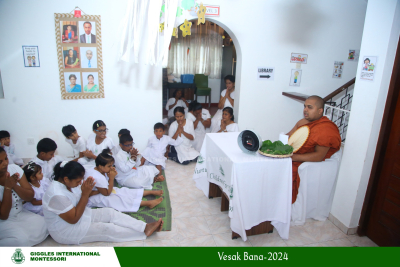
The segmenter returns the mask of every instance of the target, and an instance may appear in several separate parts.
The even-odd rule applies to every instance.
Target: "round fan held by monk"
[[[306,125],[304,125],[296,130],[289,138],[288,143],[290,145],[293,147],[293,153],[296,153],[306,142],[309,136],[310,132],[310,128]]]

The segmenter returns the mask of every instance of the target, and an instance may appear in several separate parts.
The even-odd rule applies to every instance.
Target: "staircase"
[[[324,111],[324,115],[326,116],[333,122],[338,126],[341,137],[343,142],[345,142],[347,129],[349,120],[352,100],[353,96],[354,86],[356,78],[354,78],[343,85],[325,97],[323,98],[325,102]],[[294,92],[282,92],[282,95],[289,97],[296,100],[304,101],[310,96]]]

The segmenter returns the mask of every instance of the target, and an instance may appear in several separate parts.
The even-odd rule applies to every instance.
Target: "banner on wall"
[[[101,15],[83,15],[76,17],[71,13],[55,13],[55,27],[59,73],[61,95],[62,99],[72,100],[75,99],[87,99],[104,98],[103,70],[102,57],[101,22]]]

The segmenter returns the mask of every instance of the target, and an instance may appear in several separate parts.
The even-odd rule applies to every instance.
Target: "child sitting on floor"
[[[34,198],[31,202],[26,202],[23,206],[23,208],[39,215],[43,216],[42,201],[43,196],[48,187],[51,183],[49,179],[43,178],[42,167],[32,161],[25,165],[23,169],[26,178],[30,184],[34,191]]]
[[[115,146],[111,138],[107,137],[106,134],[108,130],[105,123],[101,120],[96,120],[98,121],[95,121],[92,127],[94,134],[93,136],[93,134],[88,138],[87,145],[87,150],[83,152],[84,156],[89,159],[87,164],[90,165],[94,166],[95,164],[95,160],[100,153],[105,149],[109,149],[112,151]]]
[[[121,188],[113,187],[115,177],[117,172],[113,166],[114,162],[114,158],[110,155],[110,149],[106,149],[98,155],[95,161],[97,167],[86,169],[85,178],[92,177],[96,183],[87,205],[90,207],[110,207],[122,212],[135,212],[142,206],[146,206],[151,209],[161,203],[163,199],[162,197],[149,201],[142,201],[143,196],[151,195],[162,196],[163,194],[163,190],[151,191],[144,191],[144,189],[130,189],[125,187]]]
[[[165,169],[165,164],[166,158],[164,155],[166,151],[167,146],[170,145],[176,146],[180,145],[184,140],[180,137],[175,140],[168,136],[164,135],[165,131],[165,126],[161,123],[156,123],[154,126],[154,134],[156,135],[150,137],[146,148],[142,154],[141,166],[145,164],[148,165],[155,165],[161,174],[162,169]]]
[[[63,161],[63,158],[59,156],[55,156],[55,152],[57,148],[57,145],[54,140],[53,140],[49,138],[44,138],[38,142],[37,147],[37,152],[38,152],[37,156],[30,160],[41,166],[44,177],[50,180],[53,174],[53,171],[54,167],[58,162]]]
[[[76,161],[83,165],[84,165],[88,162],[87,158],[84,157],[83,152],[86,151],[86,140],[82,137],[78,135],[77,131],[73,125],[67,125],[62,128],[62,132],[66,138],[65,141],[69,144],[70,144],[73,149],[74,158],[73,161]]]
[[[0,131],[0,144],[6,152],[8,156],[9,160],[9,164],[16,164],[21,166],[24,164],[22,159],[18,157],[14,154],[15,152],[15,147],[14,145],[10,143],[10,134],[8,131],[2,130],[4,131]]]
[[[118,139],[122,136],[120,135],[126,134],[130,135],[130,131],[127,129],[121,129],[118,133]],[[115,157],[118,154],[121,149],[120,146],[116,145],[112,151],[112,153]]]
[[[115,157],[115,166],[118,173],[116,177],[117,182],[121,185],[134,188],[138,188],[151,189],[154,182],[163,181],[166,179],[164,177],[155,166],[147,166],[135,167],[140,165],[140,160],[138,163],[137,160],[138,150],[133,147],[134,144],[132,136],[129,134],[124,134],[119,137],[119,143],[120,149],[119,153]]]

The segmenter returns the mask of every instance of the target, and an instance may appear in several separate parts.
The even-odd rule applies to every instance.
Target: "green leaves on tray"
[[[288,155],[292,153],[293,151],[293,147],[289,145],[285,145],[280,141],[276,141],[272,143],[270,140],[267,140],[263,142],[261,148],[260,147],[261,152],[268,154],[277,155]]]

